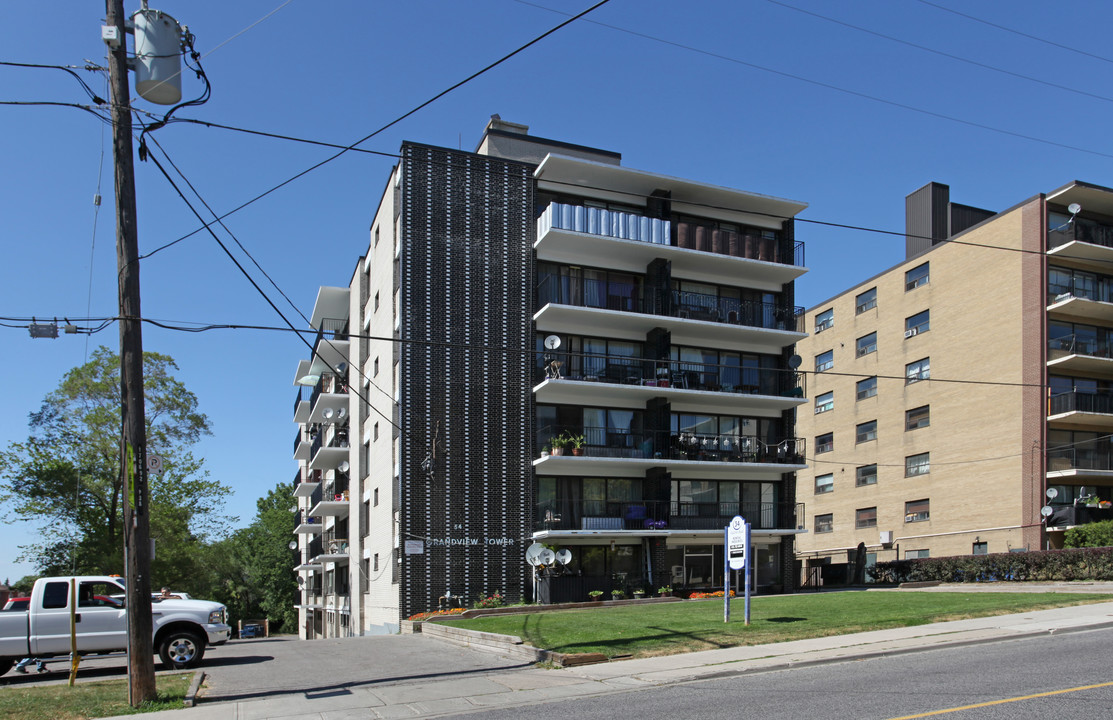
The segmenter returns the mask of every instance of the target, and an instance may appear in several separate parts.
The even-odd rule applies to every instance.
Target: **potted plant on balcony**
[[[551,452],[552,445],[552,441],[546,441],[541,447],[540,454],[541,458],[546,458],[550,456]]]
[[[565,440],[571,447],[572,455],[576,456],[580,456],[584,455],[584,445],[587,443],[583,434],[575,435],[569,433],[565,436]]]
[[[563,434],[554,436],[550,441],[551,449],[551,454],[554,456],[563,456],[565,449],[565,439]]]

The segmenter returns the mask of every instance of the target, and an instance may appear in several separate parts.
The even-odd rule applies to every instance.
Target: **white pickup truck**
[[[75,625],[78,654],[101,653],[125,650],[127,645],[127,624],[124,603],[125,589],[122,578],[106,576],[43,577],[35,582],[27,611],[0,612],[0,676],[21,658],[68,655],[71,650],[71,580],[76,578],[77,598]],[[231,630],[226,621],[226,607],[218,603],[196,600],[167,599],[152,601],[153,644],[165,666],[177,669],[193,667],[201,661],[207,645],[220,645],[229,639]]]

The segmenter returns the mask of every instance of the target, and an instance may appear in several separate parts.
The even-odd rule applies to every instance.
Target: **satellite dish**
[[[536,566],[541,564],[540,559],[541,552],[546,549],[542,544],[535,542],[528,547],[525,554],[525,561],[532,566]]]
[[[1043,506],[1040,512],[1043,517],[1049,517],[1052,515],[1053,511],[1052,507],[1048,506]]]
[[[562,565],[566,565],[571,562],[572,558],[572,554],[570,550],[566,548],[561,550],[557,552],[555,557],[557,562]]]
[[[345,407],[341,407],[337,409],[337,420],[341,420],[346,417],[347,413],[347,409]]]
[[[538,558],[543,565],[549,565],[553,564],[556,558],[555,553],[551,549],[543,547]]]
[[[1052,487],[1047,489],[1046,493],[1046,497],[1050,500],[1054,500],[1058,495],[1058,490]]]
[[[343,473],[347,473],[350,468],[350,463],[346,460],[342,460],[339,464],[337,469]]]
[[[793,354],[788,360],[787,363],[790,368],[794,370],[799,368],[802,363],[802,358],[798,355]]]
[[[296,550],[298,546],[298,544],[296,540],[291,540],[288,544],[288,548],[291,550]]]
[[[330,408],[325,408],[322,413],[323,417],[326,421],[332,419],[335,414],[334,409]]]
[[[559,348],[561,341],[558,335],[550,335],[545,338],[544,343],[545,348],[551,350]]]
[[[1073,215],[1077,215],[1081,211],[1082,207],[1079,203],[1071,203],[1068,207],[1068,211]]]

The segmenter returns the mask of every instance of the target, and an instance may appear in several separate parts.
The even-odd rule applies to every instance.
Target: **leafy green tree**
[[[32,562],[40,574],[89,574],[123,572],[123,489],[119,465],[121,425],[120,372],[117,354],[101,346],[87,363],[68,372],[59,385],[30,416],[28,439],[0,451],[0,499],[4,521],[33,521],[41,526],[37,540],[21,546],[19,560]],[[163,457],[164,472],[149,477],[151,537],[155,540],[156,555],[152,563],[152,583],[186,590],[197,569],[206,537],[221,534],[227,527],[221,512],[228,489],[213,479],[189,450],[202,436],[211,434],[208,418],[198,411],[197,397],[171,374],[177,367],[172,357],[148,351],[144,355],[144,385],[148,452]]]

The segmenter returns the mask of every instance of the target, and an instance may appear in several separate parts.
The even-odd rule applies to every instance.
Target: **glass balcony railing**
[[[547,444],[553,455],[583,455],[597,457],[643,459],[663,459],[718,462],[789,464],[802,464],[806,443],[800,438],[761,439],[755,436],[734,434],[705,434],[685,432],[649,432],[618,428],[545,426],[538,433],[538,455]],[[575,443],[560,439],[570,437],[582,438],[581,448],[574,448]]]
[[[1102,333],[1100,337],[1096,337],[1092,334],[1083,335],[1078,333],[1049,339],[1048,342],[1049,356],[1054,359],[1068,355],[1082,355],[1101,358],[1113,358],[1113,343],[1106,334]]]
[[[804,375],[788,369],[750,367],[733,364],[721,364],[679,360],[672,361],[654,360],[637,357],[584,353],[552,352],[541,356],[541,364],[535,368],[535,383],[554,377],[559,372],[561,378],[605,383],[677,388],[728,393],[804,397]]]
[[[1049,401],[1049,415],[1055,415],[1072,412],[1103,414],[1113,414],[1113,393],[1104,392],[1098,393],[1072,391],[1050,396]]]
[[[1113,448],[1107,447],[1086,447],[1086,443],[1081,445],[1050,449],[1047,454],[1047,470],[1052,471],[1075,470],[1108,471],[1113,471]]]
[[[646,501],[635,499],[606,500],[558,499],[540,501],[535,505],[534,530],[619,530],[628,531],[651,530],[723,530],[734,516],[741,515],[757,530],[794,529],[803,515],[803,504],[782,502],[730,502]]]

